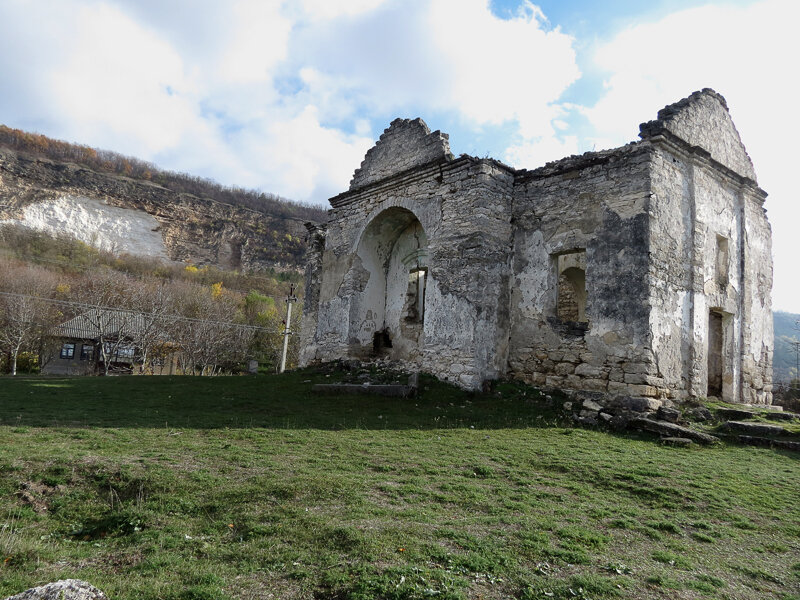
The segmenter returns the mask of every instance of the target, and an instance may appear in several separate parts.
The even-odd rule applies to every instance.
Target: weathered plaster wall
[[[754,171],[722,98],[717,94],[706,90],[659,111],[659,120],[641,126],[642,136],[654,145],[652,166],[651,235],[651,286],[653,290],[651,320],[654,357],[668,387],[678,396],[721,395],[724,400],[734,402],[771,403],[771,388],[764,376],[771,373],[771,345],[763,340],[772,338],[770,297],[772,264],[768,248],[771,235],[762,206],[765,194],[756,187]],[[718,392],[710,382],[710,356],[721,353],[722,385]],[[721,342],[709,333],[712,313],[722,318]]]
[[[510,370],[514,376],[538,385],[636,395],[657,396],[662,383],[656,376],[649,350],[647,256],[649,237],[646,214],[649,195],[649,153],[645,146],[629,146],[617,151],[598,153],[567,159],[518,176],[514,204],[514,280],[511,293]],[[586,274],[586,325],[561,321],[556,312],[557,280],[557,258],[560,254],[585,248]]]
[[[430,320],[426,319],[426,349],[431,359],[437,361],[437,373],[446,378],[474,388],[505,373],[508,354],[510,263],[513,172],[496,161],[465,158],[459,169],[443,179],[448,188],[457,192],[448,195],[443,201],[442,232],[431,246],[429,262],[437,297],[442,300],[438,310],[433,306]],[[439,330],[447,333],[439,336]]]
[[[322,274],[323,256],[325,245],[326,227],[307,223],[307,244],[305,256],[305,268],[303,316],[301,323],[300,340],[301,340],[299,360],[300,364],[308,364],[317,353],[316,334],[318,323]]]
[[[745,188],[742,194],[744,207],[743,270],[748,276],[744,278],[742,285],[743,304],[742,349],[742,401],[749,403],[772,403],[773,322],[771,301],[772,273],[771,230],[763,206],[764,194],[752,188]]]
[[[672,145],[662,145],[655,150],[653,165],[653,189],[651,231],[653,260],[651,270],[654,291],[651,321],[654,354],[659,368],[678,395],[705,396],[709,395],[709,321],[711,312],[721,315],[723,320],[722,356],[724,365],[722,397],[727,401],[739,401],[741,374],[742,273],[741,266],[743,217],[741,193],[736,182],[713,168],[703,158]]]

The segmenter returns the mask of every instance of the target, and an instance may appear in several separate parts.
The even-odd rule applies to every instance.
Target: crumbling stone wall
[[[475,390],[487,379],[508,375],[539,385],[625,396],[678,398],[709,395],[709,389],[731,402],[770,403],[772,346],[770,232],[752,165],[720,95],[705,89],[659,112],[658,120],[641,125],[641,141],[616,149],[563,159],[534,170],[514,170],[494,160],[451,156],[446,134],[431,132],[421,120],[394,120],[355,173],[349,190],[333,198],[326,234],[313,230],[309,266],[301,364],[344,357],[388,356]],[[409,309],[417,299],[412,283],[424,269],[424,318]]]
[[[722,96],[708,87],[658,111],[657,119],[640,126],[641,134],[645,139],[667,131],[692,146],[706,151],[714,161],[745,178],[755,181],[756,177],[752,163],[743,145],[729,113],[726,101]]]
[[[647,256],[649,237],[647,226],[647,206],[649,198],[649,147],[630,146],[619,150],[565,159],[536,170],[517,174],[514,204],[514,281],[512,295],[509,371],[512,375],[537,385],[641,396],[655,396],[665,391],[649,350]],[[559,255],[585,249],[586,324],[570,322],[558,317],[557,304]]]
[[[374,147],[370,149],[360,167],[355,172],[350,184],[350,191],[385,178],[434,161],[449,160],[453,158],[449,148],[449,136],[438,131],[431,132],[423,121],[418,119],[395,119],[384,132]]]

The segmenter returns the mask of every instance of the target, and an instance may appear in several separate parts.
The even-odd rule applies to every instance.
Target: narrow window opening
[[[728,285],[729,281],[729,243],[727,238],[718,235],[716,238],[716,264],[715,268],[716,282],[720,287],[724,287]]]
[[[588,319],[586,313],[587,294],[586,287],[586,261],[585,250],[578,250],[558,255],[557,262],[558,281],[557,286],[557,316],[561,321],[587,323]]]
[[[408,309],[406,315],[406,321],[420,322],[424,322],[425,295],[426,289],[427,271],[427,267],[415,267],[409,271],[409,279],[407,291],[407,303]]]
[[[75,343],[63,343],[60,353],[60,359],[73,359],[75,351]]]
[[[708,379],[707,394],[709,397],[713,396],[722,399],[723,375],[723,315],[714,311],[710,311],[709,315],[708,338]]]

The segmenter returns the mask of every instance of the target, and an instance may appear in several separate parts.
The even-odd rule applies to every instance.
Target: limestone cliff
[[[66,233],[98,247],[119,252],[165,258],[170,260],[230,269],[252,270],[298,268],[302,259],[305,231],[302,219],[274,215],[171,190],[151,182],[93,170],[84,166],[37,157],[0,147],[0,222],[15,222],[54,233]]]

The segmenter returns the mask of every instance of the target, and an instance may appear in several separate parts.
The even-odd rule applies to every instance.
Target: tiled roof
[[[91,309],[53,328],[50,333],[55,337],[83,339],[97,339],[101,330],[104,336],[114,338],[121,334],[125,337],[132,337],[141,333],[146,327],[145,318],[141,315],[125,311],[116,311],[97,309]]]

